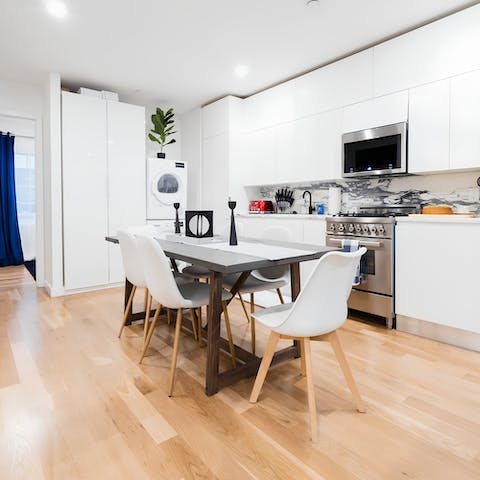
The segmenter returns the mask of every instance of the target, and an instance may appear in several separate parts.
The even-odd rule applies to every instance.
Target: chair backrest
[[[134,285],[141,288],[145,288],[145,280],[143,272],[143,269],[137,246],[137,240],[135,236],[127,230],[120,230],[117,234],[118,236],[124,270],[126,278]]]
[[[273,282],[282,279],[286,279],[289,271],[289,266],[279,266],[277,267],[270,267],[252,271],[252,276],[260,280]],[[285,227],[279,226],[269,226],[262,232],[262,240],[270,240],[291,241],[291,231]]]
[[[138,249],[137,239],[135,235],[141,234],[153,237],[155,234],[155,227],[151,225],[144,225],[128,227],[126,230],[121,230],[117,232],[119,240],[120,247],[125,275],[130,282],[138,287],[143,288],[146,286],[140,255]]]
[[[147,236],[138,236],[137,240],[147,288],[154,299],[162,305],[168,308],[189,308],[190,302],[183,297],[179,290],[172,271],[170,261],[163,251],[158,242],[152,238]]]
[[[305,286],[302,290],[288,316],[281,326],[283,331],[286,327],[300,337],[309,337],[330,332],[340,327],[347,318],[347,301],[351,290],[357,267],[363,254],[367,251],[364,247],[357,251],[348,253],[342,252],[329,252],[322,257],[313,271]]]

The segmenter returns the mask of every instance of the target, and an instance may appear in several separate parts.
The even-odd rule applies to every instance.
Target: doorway
[[[16,200],[18,221],[25,267],[36,280],[38,251],[37,242],[37,182],[36,159],[36,120],[19,116],[0,114],[0,132],[9,132],[14,138],[14,155],[15,177]]]

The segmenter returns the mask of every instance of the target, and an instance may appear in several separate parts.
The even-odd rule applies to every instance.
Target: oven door
[[[362,275],[365,279],[359,285],[354,287],[357,290],[392,296],[393,292],[392,285],[392,240],[390,239],[359,237],[350,237],[349,235],[348,239],[359,241],[360,247],[364,247],[368,249],[361,261],[361,271]],[[327,235],[326,245],[333,247],[342,247],[342,241],[347,237]]]

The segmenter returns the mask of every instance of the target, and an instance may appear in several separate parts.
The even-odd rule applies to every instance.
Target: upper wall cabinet
[[[373,99],[346,107],[343,112],[342,131],[344,133],[349,132],[407,121],[408,117],[408,91],[401,92]]]
[[[480,71],[479,71],[455,77],[451,82],[450,137],[450,168],[456,169],[471,168],[480,168]]]
[[[228,96],[202,108],[202,134],[203,138],[207,138],[227,132],[229,127],[229,107]]]
[[[341,177],[341,126],[342,110],[338,109],[309,117],[276,127],[275,182],[277,183],[319,180],[333,180]]]
[[[245,131],[252,131],[291,121],[294,117],[294,97],[295,85],[296,79],[276,86],[252,96],[244,100],[245,116]]]
[[[347,105],[365,100],[373,96],[373,49],[369,49],[304,75],[296,79],[294,98],[294,113],[296,118],[312,115],[342,107]]]
[[[480,68],[480,5],[477,5],[386,42],[374,48],[374,96],[382,95],[432,82]]]
[[[409,101],[408,168],[410,173],[434,172],[449,169],[449,157],[450,101],[450,80],[443,80],[409,90]]]

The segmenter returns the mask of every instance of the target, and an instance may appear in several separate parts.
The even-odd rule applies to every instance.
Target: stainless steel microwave
[[[343,134],[342,139],[343,152],[342,157],[342,174],[343,178],[381,175],[402,174],[407,174],[407,122],[400,123]]]

